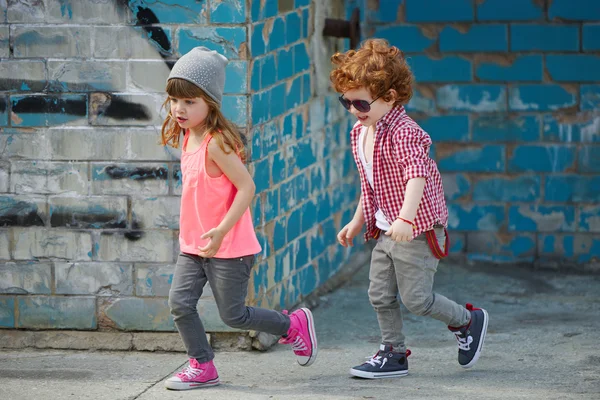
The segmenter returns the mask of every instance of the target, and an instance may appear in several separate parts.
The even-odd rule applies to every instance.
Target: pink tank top
[[[220,224],[228,211],[237,193],[237,189],[224,173],[218,177],[209,177],[205,167],[207,148],[212,136],[207,135],[198,149],[190,153],[186,151],[189,134],[185,134],[181,161],[182,181],[182,187],[179,242],[181,252],[198,255],[198,247],[203,247],[208,243],[208,239],[201,239],[201,235]],[[214,256],[218,258],[234,258],[257,254],[261,251],[261,247],[257,239],[249,209],[247,209],[240,219],[225,236],[219,250]]]

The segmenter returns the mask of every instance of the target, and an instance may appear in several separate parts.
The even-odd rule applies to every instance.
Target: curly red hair
[[[330,79],[335,90],[340,93],[363,87],[369,91],[373,99],[380,97],[386,102],[394,99],[394,95],[386,92],[393,88],[396,92],[394,106],[408,103],[413,93],[412,86],[415,79],[407,63],[403,52],[394,46],[390,46],[386,40],[380,39],[369,39],[364,42],[358,50],[350,50],[344,53],[336,53],[331,58],[332,63],[336,66],[330,74]]]

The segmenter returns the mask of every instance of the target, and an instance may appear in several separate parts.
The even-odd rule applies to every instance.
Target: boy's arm
[[[353,220],[361,225],[365,223],[364,215],[362,207],[362,192],[353,218]]]
[[[418,178],[413,178],[408,181],[407,184],[404,201],[400,212],[399,217],[406,219],[410,221],[414,221],[420,203],[422,198],[426,181],[425,177],[416,177]]]

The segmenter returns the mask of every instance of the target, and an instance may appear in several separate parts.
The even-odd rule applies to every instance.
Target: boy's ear
[[[389,103],[393,104],[398,98],[398,94],[396,90],[394,89],[389,89],[388,93],[386,93],[390,96],[390,100],[386,102]]]

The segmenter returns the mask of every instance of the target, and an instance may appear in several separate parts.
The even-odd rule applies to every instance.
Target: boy
[[[352,50],[331,56],[335,66],[330,78],[343,106],[358,119],[351,132],[352,151],[359,171],[361,186],[361,197],[353,218],[337,235],[338,242],[345,247],[353,245],[353,239],[366,223],[366,239],[373,238],[378,241],[372,252],[370,271],[369,299],[377,315],[382,337],[380,349],[368,362],[350,369],[350,375],[365,378],[401,377],[408,373],[407,357],[411,352],[406,349],[401,312],[397,298],[398,290],[404,304],[411,313],[434,318],[444,322],[455,335],[459,345],[458,362],[464,368],[472,367],[478,360],[484,341],[488,323],[488,313],[469,304],[465,308],[441,295],[432,292],[434,277],[440,258],[446,256],[448,250],[447,231],[448,211],[445,203],[441,177],[436,164],[428,155],[432,139],[406,113],[403,106],[412,96],[413,76],[401,51],[380,39],[366,40],[358,51]]]

